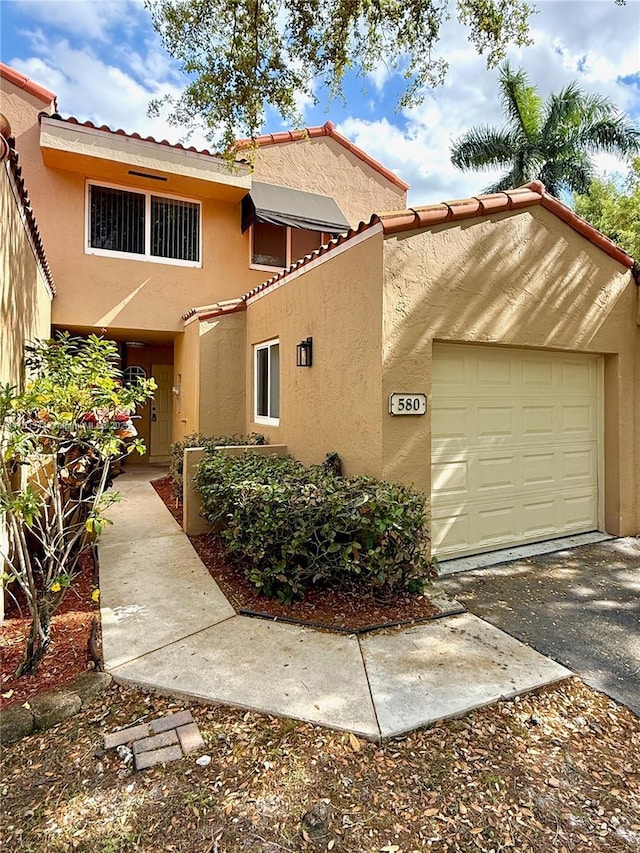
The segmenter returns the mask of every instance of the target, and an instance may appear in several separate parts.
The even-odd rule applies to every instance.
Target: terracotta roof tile
[[[46,255],[37,223],[25,185],[22,175],[22,169],[19,165],[19,159],[15,147],[15,142],[13,138],[6,139],[0,135],[0,160],[6,160],[14,181],[18,196],[17,201],[21,207],[24,215],[24,220],[30,236],[35,254],[52,295],[56,295],[56,289],[53,277]]]
[[[540,205],[547,209],[588,240],[624,266],[632,270],[636,282],[640,285],[640,265],[627,253],[556,198],[547,193],[543,183],[534,180],[528,185],[512,190],[403,210],[374,214],[368,223],[361,222],[357,229],[352,229],[263,283],[243,296],[245,301],[280,282],[288,275],[305,266],[313,260],[330,252],[338,246],[378,224],[382,226],[385,237],[403,232],[423,229],[437,225]]]
[[[56,94],[38,84],[16,70],[5,64],[0,62],[0,76],[20,88],[47,104],[50,104],[56,100]]]
[[[144,137],[137,132],[129,133],[120,128],[114,129],[106,125],[98,125],[89,120],[85,121],[81,121],[73,116],[64,117],[57,113],[50,115],[46,113],[41,113],[41,117],[49,118],[64,123],[101,131],[107,133],[122,136],[126,138],[148,142],[184,151],[212,157],[218,159],[222,159],[223,155],[212,152],[206,149],[198,149],[193,146],[185,146],[180,143],[171,143],[167,140],[158,140],[151,136]]]
[[[322,125],[299,130],[292,130],[258,136],[252,139],[239,139],[236,143],[239,149],[248,148],[254,145],[260,147],[283,143],[288,143],[327,136],[332,138],[388,180],[404,191],[408,190],[410,185],[354,144],[346,137],[335,130],[335,125],[330,121]]]
[[[196,317],[201,321],[239,312],[246,310],[246,303],[241,299],[233,299],[235,300],[222,301],[212,305],[198,307],[192,308],[182,316],[183,321],[186,323]]]

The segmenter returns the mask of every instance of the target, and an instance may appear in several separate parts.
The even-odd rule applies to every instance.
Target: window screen
[[[151,201],[151,256],[191,261],[199,261],[199,205],[195,203],[160,197],[152,196]]]
[[[145,254],[145,196],[141,194],[97,186],[90,186],[90,247],[95,248],[128,253]]]
[[[273,342],[255,348],[255,419],[279,419],[279,391],[280,387],[279,364],[279,342]]]
[[[291,263],[304,257],[319,248],[322,244],[322,233],[303,229],[291,228]]]

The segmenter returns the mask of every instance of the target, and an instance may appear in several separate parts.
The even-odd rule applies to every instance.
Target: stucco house
[[[258,430],[305,462],[319,462],[329,450],[339,452],[347,473],[363,473],[414,484],[430,496],[433,550],[441,559],[593,530],[626,536],[640,531],[640,314],[634,260],[536,184],[502,193],[407,210],[406,184],[335,131],[332,125],[258,137],[251,162],[240,157],[231,165],[222,157],[60,116],[53,95],[2,65],[2,112],[9,117],[57,289],[52,309],[52,326],[83,333],[102,329],[121,344],[123,368],[132,376],[143,370],[159,381],[159,395],[140,421],[152,461],[165,459],[170,441],[195,430],[213,434]]]

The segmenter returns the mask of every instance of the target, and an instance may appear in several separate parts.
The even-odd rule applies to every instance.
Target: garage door
[[[599,391],[599,357],[488,347],[436,344],[433,351],[431,411],[432,425],[432,529],[433,551],[440,559],[465,555],[598,529]]]

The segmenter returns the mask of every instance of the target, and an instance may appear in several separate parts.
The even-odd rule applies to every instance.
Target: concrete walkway
[[[148,481],[166,471],[133,466],[115,484],[124,499],[109,510],[114,523],[104,532],[100,546],[100,569],[104,665],[116,680],[204,701],[217,702],[351,731],[373,741],[393,736],[556,681],[570,675],[570,671],[475,616],[465,613],[402,630],[387,630],[358,637],[335,634],[237,615]]]

